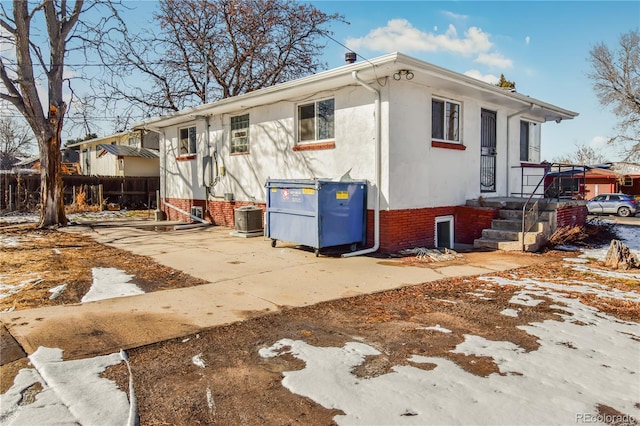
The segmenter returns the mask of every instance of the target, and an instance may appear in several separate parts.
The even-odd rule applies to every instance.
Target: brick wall
[[[492,220],[498,216],[498,209],[466,206],[449,206],[445,207],[380,211],[380,252],[387,253],[396,252],[403,249],[415,247],[435,247],[435,231],[436,217],[452,215],[454,219],[454,237],[456,243],[472,244],[474,239],[480,238],[483,229],[491,227]],[[373,246],[374,240],[374,212],[369,209],[367,217],[367,247]]]
[[[456,243],[472,244],[474,239],[479,238],[483,229],[491,227],[491,220],[497,217],[498,209],[466,206],[448,206],[444,207],[380,211],[380,253],[392,253],[403,249],[417,247],[435,247],[435,228],[436,218],[442,216],[454,216],[454,235]],[[208,209],[205,213],[205,219],[217,225],[233,228],[235,226],[234,213],[235,208],[254,204],[248,202],[220,201],[213,200],[208,202]],[[192,206],[205,206],[205,200],[167,199],[168,202],[188,212]],[[367,210],[366,247],[374,246],[374,210]],[[165,206],[164,210],[168,220],[182,220],[188,222],[192,221],[189,217]],[[266,206],[262,204],[255,204],[259,207],[266,211]]]
[[[499,208],[464,206],[457,206],[455,212],[455,239],[457,243],[468,244],[473,244],[474,240],[480,238],[483,229],[491,228],[492,220],[498,218]]]
[[[266,206],[263,204],[254,204],[250,202],[223,201],[211,200],[207,202],[203,200],[179,199],[172,198],[165,200],[169,203],[189,213],[192,206],[199,206],[203,208],[204,219],[216,225],[234,228],[235,226],[234,210],[240,207],[254,205],[261,208],[266,212]],[[189,216],[181,213],[167,206],[163,206],[163,210],[166,216],[167,220],[176,220],[190,222],[193,221]]]
[[[560,208],[556,211],[556,224],[557,228],[560,228],[568,226],[581,226],[585,224],[587,220],[587,209],[585,205],[576,205],[574,206],[568,206]]]

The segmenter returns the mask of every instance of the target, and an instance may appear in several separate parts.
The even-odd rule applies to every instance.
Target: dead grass
[[[135,277],[131,280],[146,292],[199,285],[206,282],[159,264],[151,259],[99,244],[89,238],[54,230],[36,230],[35,224],[0,230],[2,236],[11,238],[18,244],[14,247],[3,247],[0,264],[0,282],[12,286],[20,286],[20,291],[0,299],[0,311],[26,309],[44,306],[78,303],[93,283],[92,269],[96,267],[111,267],[120,269]],[[56,298],[52,299],[50,290],[61,285],[66,285],[65,290]]]

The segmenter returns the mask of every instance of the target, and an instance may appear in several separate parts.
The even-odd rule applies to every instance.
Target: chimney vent
[[[345,55],[345,60],[347,64],[351,64],[355,62],[356,62],[356,53],[352,52],[346,52]]]

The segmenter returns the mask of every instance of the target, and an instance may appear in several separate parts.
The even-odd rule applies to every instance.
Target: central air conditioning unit
[[[192,206],[191,209],[191,215],[196,217],[200,219],[203,219],[203,208],[200,206]]]
[[[234,210],[235,226],[235,230],[239,233],[255,233],[262,232],[263,228],[262,221],[263,211],[260,207],[252,206],[244,206]]]

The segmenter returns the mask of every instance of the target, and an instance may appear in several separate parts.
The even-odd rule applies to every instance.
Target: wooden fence
[[[160,177],[110,177],[75,175],[62,175],[65,206],[75,204],[80,196],[87,205],[99,205],[101,194],[103,203],[118,203],[122,208],[137,209],[156,208],[156,192],[160,187]],[[0,175],[0,211],[31,211],[36,210],[40,202],[40,174],[31,174],[9,173]]]

